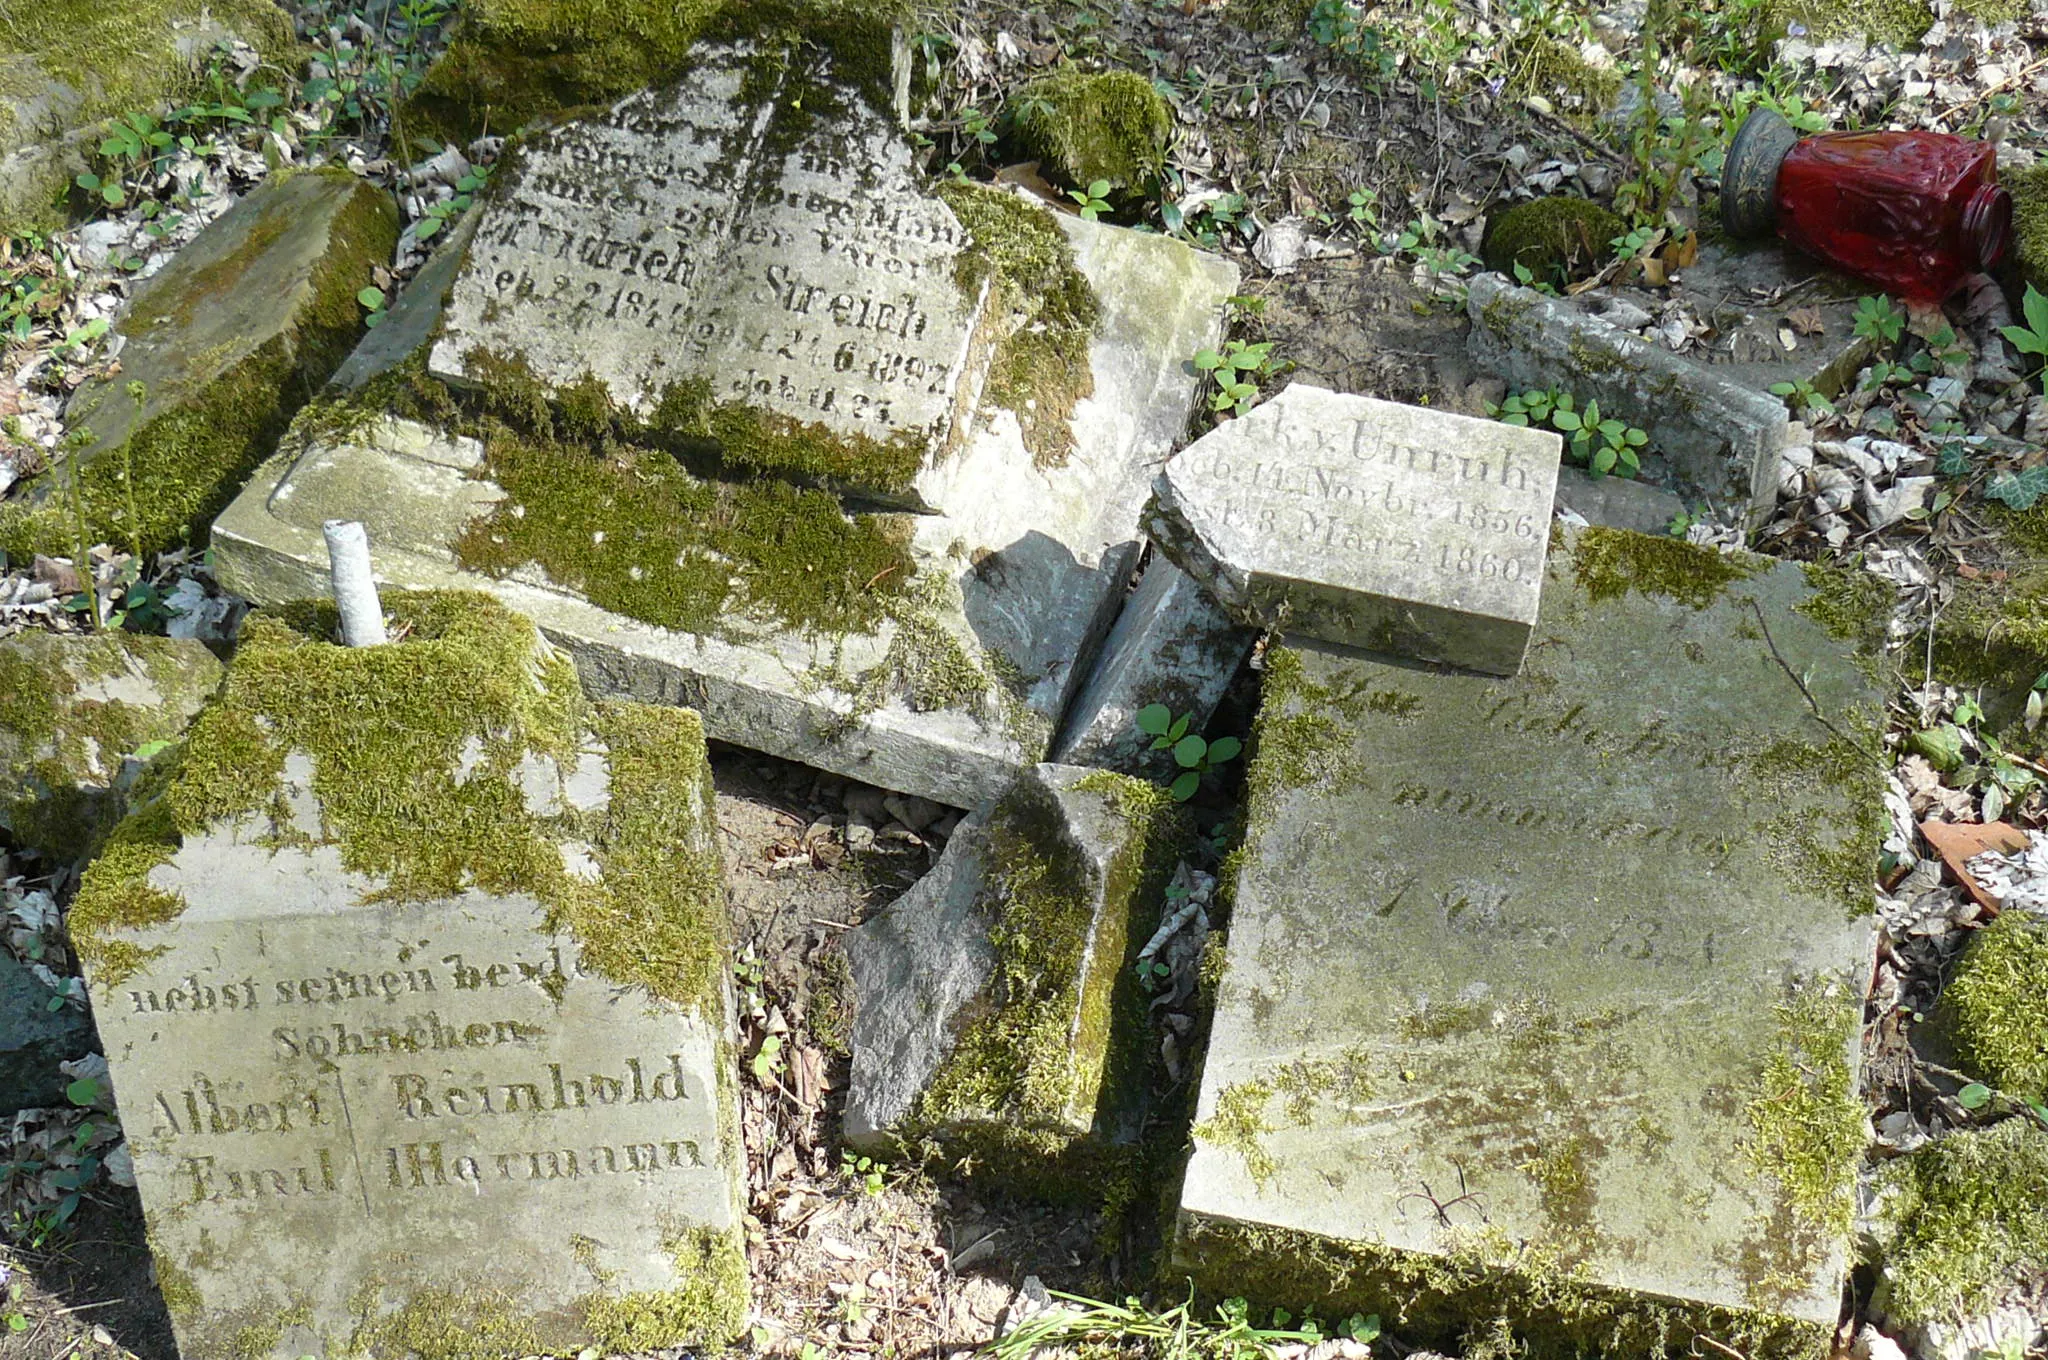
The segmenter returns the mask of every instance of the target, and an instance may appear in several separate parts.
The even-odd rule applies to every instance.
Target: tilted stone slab
[[[1061,763],[1090,765],[1151,778],[1171,778],[1178,770],[1170,751],[1153,749],[1153,737],[1136,727],[1135,714],[1152,703],[1166,704],[1176,716],[1190,716],[1190,731],[1201,733],[1258,636],[1229,616],[1198,583],[1162,555],[1155,555],[1123,608],[1083,689],[1076,697],[1054,748],[1053,758]]]
[[[686,710],[586,705],[567,660],[537,647],[536,630],[483,596],[421,597],[390,591],[385,599],[406,640],[353,652],[325,642],[319,620],[252,620],[221,700],[195,726],[170,786],[123,828],[120,852],[88,870],[71,915],[179,1348],[184,1355],[287,1360],[429,1353],[459,1338],[466,1353],[512,1356],[724,1343],[746,1312],[722,875],[702,731]]]
[[[1562,441],[1553,434],[1295,384],[1243,417],[1224,423],[1181,452],[1159,477],[1145,526],[1163,551],[1248,624],[1403,656],[1510,674],[1521,664],[1540,592]]]
[[[156,553],[201,532],[274,448],[297,410],[340,364],[363,331],[363,310],[355,295],[390,256],[398,231],[391,195],[344,169],[278,173],[210,224],[140,287],[115,328],[124,339],[118,374],[88,379],[66,405],[67,424],[90,439],[0,509],[0,546],[12,554],[72,552],[79,531],[71,477],[75,468],[87,537]]]
[[[0,641],[0,774],[0,826],[16,844],[63,862],[94,854],[107,831],[120,819],[128,787],[154,752],[175,739],[221,681],[222,665],[201,642],[115,632],[78,636],[30,630]]]
[[[1176,1263],[1219,1291],[1375,1313],[1415,1340],[1442,1345],[1504,1319],[1540,1353],[1680,1354],[1699,1333],[1750,1356],[1824,1355],[1836,1320],[1866,1115],[1856,1095],[1855,1048],[1873,944],[1869,912],[1882,820],[1882,698],[1857,647],[1829,630],[1881,639],[1883,610],[1860,620],[1841,584],[1786,564],[1596,528],[1552,553],[1530,660],[1512,679],[1440,672],[1302,644],[1269,652],[1244,856],[1177,1229]]]
[[[592,692],[697,708],[712,737],[962,808],[1000,794],[1022,769],[1038,762],[1112,620],[1141,553],[1136,526],[1151,474],[1183,431],[1196,389],[1184,358],[1215,339],[1237,275],[1230,265],[1158,236],[1060,217],[1078,267],[1099,293],[1103,312],[1088,352],[1094,390],[1074,403],[1071,454],[1049,464],[1031,455],[1014,412],[991,408],[976,419],[967,447],[928,474],[926,488],[949,512],[905,521],[923,604],[908,626],[890,619],[870,633],[815,635],[732,616],[702,634],[666,629],[600,607],[529,566],[496,581],[460,568],[450,545],[503,494],[480,474],[482,446],[402,422],[374,423],[342,439],[292,440],[213,526],[216,564],[233,590],[264,602],[323,596],[327,590],[323,519],[358,518],[369,524],[379,579],[416,587],[461,585],[491,591],[525,613],[574,654]],[[907,663],[937,650],[973,669],[966,698],[920,708],[890,678]]]
[[[922,189],[907,138],[850,86],[832,81],[827,55],[796,49],[777,60],[818,68],[761,80],[764,60],[750,48],[703,45],[682,82],[629,96],[603,115],[566,124],[523,144],[488,202],[429,362],[435,374],[458,381],[479,376],[478,352],[521,359],[538,378],[559,388],[594,375],[621,407],[654,418],[671,391],[701,384],[692,401],[750,408],[800,440],[803,426],[872,443],[861,462],[815,475],[864,494],[923,507],[921,467],[944,461],[964,445],[994,336],[982,315],[989,287],[956,277],[968,234],[946,204]]]
[[[1481,274],[1469,286],[1466,306],[1473,322],[1467,346],[1475,362],[1518,388],[1560,387],[1645,430],[1653,457],[1645,462],[1646,475],[1691,496],[1702,496],[1736,509],[1756,524],[1775,507],[1780,452],[1787,443],[1791,422],[1785,403],[1760,388],[1695,362],[1558,300],[1512,284],[1495,274]]]
[[[1158,920],[1186,824],[1184,816],[1156,785],[1099,770],[1048,764],[1026,771],[1001,798],[961,824],[933,872],[844,940],[853,980],[852,1076],[844,1127],[849,1140],[866,1145],[898,1135],[956,1138],[977,1146],[990,1170],[1020,1176],[1041,1190],[1057,1185],[1064,1155],[1086,1139],[1098,1145],[1131,1140],[1134,1099],[1144,1089],[1145,1013],[1132,964]]]

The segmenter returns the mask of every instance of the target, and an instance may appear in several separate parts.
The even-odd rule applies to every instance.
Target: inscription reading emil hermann
[[[1258,409],[1205,435],[1170,464],[1159,480],[1149,527],[1165,551],[1247,621],[1326,640],[1503,673],[1517,670],[1534,620],[1547,549],[1560,446],[1556,435],[1296,385]]]

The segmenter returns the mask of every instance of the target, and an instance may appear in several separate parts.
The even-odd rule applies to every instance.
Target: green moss
[[[1626,224],[1611,211],[1587,200],[1560,195],[1518,204],[1490,218],[1480,252],[1489,268],[1512,277],[1517,263],[1530,271],[1536,280],[1560,287],[1592,273],[1613,254],[1610,241],[1626,232]]]
[[[1964,1064],[1973,1072],[2017,1098],[2038,1103],[2048,1099],[2048,988],[2048,923],[2017,910],[2007,910],[1968,944],[1941,999],[1946,1020]]]
[[[1778,1043],[1754,1082],[1745,1109],[1751,1132],[1744,1151],[1753,1171],[1778,1187],[1776,1208],[1755,1225],[1742,1262],[1752,1303],[1771,1307],[1807,1291],[1816,1268],[1846,1239],[1853,1217],[1856,1170],[1867,1140],[1866,1112],[1856,1092],[1849,1051],[1860,1025],[1860,990],[1837,982],[1809,983],[1778,1011]]]
[[[1567,109],[1589,115],[1598,114],[1612,104],[1620,91],[1621,76],[1619,70],[1598,68],[1589,63],[1576,48],[1546,33],[1531,33],[1515,44],[1510,56],[1507,92],[1519,99],[1538,94]]]
[[[1767,31],[1785,33],[1793,23],[1801,24],[1814,41],[1860,35],[1903,51],[1914,51],[1933,20],[1932,11],[1923,0],[1775,0],[1766,7]]]
[[[1047,178],[1078,188],[1106,180],[1115,194],[1144,196],[1156,191],[1173,125],[1171,108],[1146,77],[1134,71],[1114,70],[1095,74],[1070,66],[1034,80],[1017,92],[1010,106],[1010,127],[1022,159],[1036,159]]]
[[[179,1266],[157,1247],[152,1239],[151,1246],[158,1288],[170,1316],[177,1321],[195,1317],[202,1311],[203,1301],[201,1293],[189,1272]]]
[[[621,1297],[593,1294],[580,1304],[592,1338],[607,1352],[637,1352],[675,1346],[717,1346],[732,1341],[744,1327],[749,1303],[747,1262],[740,1233],[701,1228],[664,1244],[674,1254],[675,1270],[684,1283],[673,1291],[641,1291]]]
[[[1700,611],[1718,599],[1728,586],[1752,577],[1762,568],[1763,560],[1728,554],[1672,538],[1647,536],[1630,531],[1596,526],[1580,531],[1572,556],[1576,581],[1593,603],[1622,597],[1630,591],[1669,597]]]
[[[973,237],[974,247],[956,257],[956,280],[964,294],[974,297],[985,284],[991,288],[990,313],[1003,319],[982,397],[1017,414],[1027,448],[1040,466],[1062,465],[1074,448],[1070,421],[1076,404],[1095,390],[1089,349],[1102,312],[1099,299],[1076,263],[1073,250],[1056,218],[1044,208],[1006,192],[963,182],[939,185],[935,190]]]
[[[1896,594],[1890,586],[1867,571],[1849,567],[1810,562],[1802,565],[1802,573],[1813,594],[1794,609],[1822,626],[1832,638],[1859,644],[1866,652],[1880,648],[1886,636]]]
[[[1227,1085],[1219,1094],[1213,1117],[1193,1127],[1193,1136],[1242,1157],[1254,1181],[1262,1185],[1279,1170],[1263,1140],[1280,1126],[1271,1122],[1269,1106],[1278,1099],[1277,1115],[1293,1128],[1309,1128],[1327,1106],[1348,1121],[1356,1118],[1354,1111],[1371,1098],[1375,1089],[1370,1052],[1360,1045],[1328,1058],[1303,1057],[1276,1066],[1267,1077]]]
[[[119,816],[123,799],[114,791],[126,760],[149,744],[175,739],[188,717],[219,682],[220,666],[197,644],[119,633],[79,637],[31,631],[0,643],[0,827],[10,831],[13,842],[61,860],[82,860],[94,854]],[[134,666],[159,696],[158,703],[132,703],[118,697],[78,697],[100,683],[127,680]]]
[[[285,840],[295,835],[279,782],[288,753],[309,755],[325,840],[337,847],[345,870],[378,880],[377,900],[429,901],[475,889],[499,895],[530,893],[548,907],[545,928],[573,933],[595,971],[689,1007],[717,1010],[726,931],[717,848],[707,838],[710,791],[701,727],[688,710],[612,704],[588,711],[568,658],[542,647],[531,623],[482,594],[389,592],[383,601],[405,640],[371,649],[332,645],[333,607],[295,606],[250,620],[224,692],[196,723],[150,800],[120,826],[83,881],[69,918],[74,943],[101,988],[117,982],[144,959],[122,931],[174,921],[185,904],[147,881],[151,869],[170,860],[185,839],[235,817],[265,817]],[[587,724],[608,744],[614,797],[600,827],[571,826],[530,812],[515,770],[529,755],[571,761]],[[569,873],[557,846],[572,832],[591,840],[600,875],[594,882]],[[463,776],[465,750],[481,756]]]
[[[722,463],[741,472],[791,478],[806,483],[889,498],[914,495],[910,485],[923,464],[927,441],[917,432],[900,432],[884,442],[859,434],[842,434],[820,423],[803,421],[740,403],[713,402],[708,380],[697,379],[665,387],[649,423],[662,440],[702,440],[715,448]]]
[[[1957,1130],[1888,1166],[1880,1184],[1894,1193],[1886,1212],[1897,1231],[1884,1261],[1890,1289],[1887,1310],[1910,1322],[1958,1322],[1994,1306],[2003,1287],[2048,1260],[2048,1132],[2021,1116],[1982,1130]]]
[[[1999,179],[2013,197],[2013,237],[2014,251],[2023,280],[2044,291],[2048,291],[2048,161],[2025,167],[2001,168]]]
[[[1754,841],[1788,879],[1813,886],[1835,899],[1848,919],[1865,918],[1871,911],[1880,850],[1889,821],[1884,811],[1885,763],[1876,753],[1882,749],[1878,716],[1871,712],[1829,715],[1839,733],[1819,742],[1785,738],[1754,752],[1732,753],[1731,766],[1746,794],[1743,803],[1758,810]],[[1785,809],[1804,806],[1819,792],[1829,795],[1844,812],[1840,819],[1809,815],[1785,816]]]
[[[1196,1125],[1192,1132],[1196,1138],[1242,1157],[1255,1183],[1262,1185],[1277,1173],[1277,1163],[1265,1147],[1264,1140],[1275,1128],[1266,1118],[1267,1108],[1275,1089],[1272,1082],[1263,1079],[1229,1084],[1219,1092],[1215,1110],[1210,1119]]]
[[[911,10],[902,0],[625,0],[469,0],[448,50],[401,109],[401,121],[411,132],[464,142],[486,131],[508,132],[592,105],[607,105],[636,90],[675,78],[688,70],[690,48],[699,40],[748,38],[803,53],[830,52],[838,76],[858,86],[878,110],[891,107],[891,31]]]
[[[1131,965],[1144,939],[1137,922],[1156,910],[1187,832],[1185,812],[1160,789],[1142,781],[1102,772],[1065,796],[1101,798],[1121,825],[1119,845],[1099,880],[1089,854],[1065,830],[1066,815],[1052,787],[1027,775],[999,800],[988,821],[988,880],[980,901],[996,960],[980,1009],[920,1098],[911,1125],[943,1135],[962,1124],[995,1124],[1032,1136],[1014,1149],[1055,1156],[1093,1129],[1108,1131],[1122,1112],[1114,1109],[1142,1089],[1147,1035],[1143,1003]]]
[[[1314,1307],[1325,1316],[1377,1313],[1386,1328],[1407,1342],[1470,1354],[1475,1346],[1543,1360],[1598,1354],[1642,1356],[1657,1360],[1716,1350],[1698,1339],[1707,1338],[1752,1360],[1815,1360],[1825,1353],[1831,1328],[1749,1309],[1669,1304],[1593,1284],[1584,1268],[1570,1265],[1565,1249],[1509,1240],[1497,1230],[1442,1232],[1442,1254],[1405,1251],[1375,1244],[1341,1241],[1293,1230],[1187,1216],[1179,1224],[1176,1260],[1195,1267],[1196,1282],[1209,1297],[1238,1296],[1291,1308]]]
[[[543,1351],[540,1334],[513,1297],[482,1285],[462,1290],[425,1289],[409,1294],[398,1308],[381,1312],[383,1288],[367,1288],[357,1300],[358,1321],[350,1342],[351,1350],[377,1360],[499,1360]]]
[[[164,393],[172,403],[131,430],[121,446],[87,451],[42,478],[34,498],[23,497],[0,509],[0,547],[12,556],[75,553],[82,523],[86,543],[108,542],[150,553],[204,539],[208,526],[274,448],[296,411],[344,359],[362,331],[362,310],[355,293],[388,258],[396,237],[396,214],[388,196],[363,185],[332,218],[325,253],[311,273],[309,295],[286,330],[229,364],[203,354],[189,361],[197,372],[218,371],[191,392]],[[303,195],[284,192],[288,180],[262,187],[246,245],[185,284],[167,271],[143,296],[121,330],[135,333],[158,318],[174,322],[241,287],[254,264],[305,209]],[[134,400],[117,377],[93,399],[103,404]],[[305,173],[357,183],[347,171]]]

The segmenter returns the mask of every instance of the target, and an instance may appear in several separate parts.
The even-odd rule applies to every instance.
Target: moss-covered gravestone
[[[1045,1191],[1086,1194],[1089,1159],[1136,1134],[1132,1115],[1145,1089],[1150,1032],[1133,963],[1161,917],[1167,883],[1188,830],[1185,816],[1158,786],[1120,775],[1055,764],[1027,770],[1002,797],[961,824],[932,873],[846,940],[853,985],[852,1076],[844,1123],[848,1140],[863,1144],[934,1135],[964,1149],[984,1167]]]
[[[571,666],[525,622],[483,595],[390,593],[385,601],[403,641],[353,651],[331,644],[331,609],[253,618],[220,699],[201,716],[168,771],[87,872],[70,915],[134,1160],[161,1284],[183,1354],[195,1357],[517,1356],[597,1345],[608,1352],[726,1341],[745,1313],[722,884],[704,739],[692,712],[585,703]]]
[[[12,843],[64,861],[87,857],[120,816],[127,787],[152,757],[174,741],[219,683],[222,666],[200,642],[113,632],[80,636],[31,631],[0,641],[0,830]]]
[[[116,327],[125,342],[118,375],[91,379],[76,391],[65,413],[73,429],[90,437],[0,512],[0,548],[17,557],[35,551],[70,552],[83,529],[85,539],[153,553],[200,535],[269,453],[295,413],[339,365],[364,329],[357,293],[391,254],[398,228],[390,194],[343,169],[278,173],[211,224],[140,288]]]
[[[1882,636],[1885,591],[1823,572],[1611,530],[1585,530],[1552,551],[1528,663],[1512,679],[1450,673],[1298,645],[1271,650],[1250,775],[1249,823],[1177,1233],[1177,1262],[1218,1292],[1372,1312],[1415,1339],[1475,1344],[1507,1327],[1540,1354],[1682,1355],[1724,1346],[1747,1357],[1823,1356],[1835,1323],[1865,1119],[1854,1077],[1861,1004],[1872,961],[1870,910],[1882,818],[1881,698],[1866,645]]]
[[[368,381],[337,408],[314,409],[213,530],[218,569],[235,590],[263,601],[294,599],[324,590],[323,519],[364,520],[380,578],[398,585],[489,588],[571,651],[591,691],[698,708],[713,737],[959,807],[978,806],[1040,760],[1120,605],[1141,552],[1137,523],[1150,477],[1184,430],[1198,387],[1187,356],[1216,343],[1235,270],[1172,239],[1082,220],[995,187],[931,182],[913,174],[910,146],[887,118],[889,49],[829,44],[830,26],[694,48],[690,75],[534,137],[498,172],[434,345]]]

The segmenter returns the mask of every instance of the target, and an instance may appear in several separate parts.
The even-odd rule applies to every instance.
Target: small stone
[[[0,948],[0,1118],[24,1108],[65,1107],[67,1079],[57,1064],[80,1057],[95,1048],[96,1037],[91,1019],[73,1002],[50,1008],[57,995],[44,980],[15,960],[5,948]]]
[[[884,798],[884,808],[889,815],[911,832],[922,832],[946,810],[940,805],[919,797],[890,795]]]
[[[887,801],[891,795],[882,790],[867,785],[849,781],[842,798],[842,806],[849,816],[856,816],[871,827],[880,823],[888,816]]]

